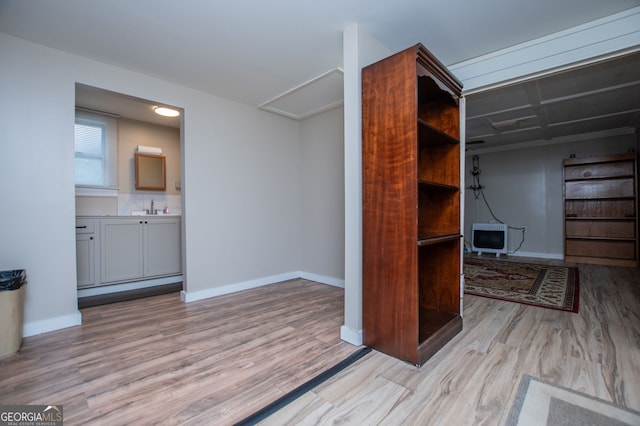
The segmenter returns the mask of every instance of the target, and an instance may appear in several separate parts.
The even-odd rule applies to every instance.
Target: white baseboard
[[[551,259],[564,260],[564,253],[550,253],[530,252],[526,252],[518,251],[514,253],[509,253],[509,256],[522,257],[527,257],[547,259]]]
[[[337,287],[344,288],[345,286],[345,280],[316,274],[312,273],[309,273],[302,271],[299,272],[299,277],[305,279]]]
[[[336,278],[300,271],[292,271],[292,272],[265,277],[208,289],[193,292],[181,291],[181,300],[186,303],[204,299],[228,294],[272,284],[292,279],[301,278],[314,281],[321,283],[338,287],[344,288],[344,280]]]
[[[297,272],[292,272],[281,274],[260,278],[208,289],[193,292],[183,291],[181,293],[181,300],[186,303],[204,299],[237,292],[276,283],[292,279],[299,278],[300,274]]]
[[[342,325],[340,329],[340,338],[344,341],[353,345],[359,346],[363,344],[363,330],[353,330],[346,326],[347,325]]]
[[[183,281],[183,275],[179,275],[177,276],[173,276],[140,281],[125,283],[108,285],[81,289],[78,290],[78,297],[87,297],[108,294],[145,288],[163,285],[179,283]]]
[[[79,325],[82,325],[82,317],[80,311],[75,312],[77,313],[47,319],[38,321],[33,321],[23,324],[23,337],[32,336],[56,330]]]

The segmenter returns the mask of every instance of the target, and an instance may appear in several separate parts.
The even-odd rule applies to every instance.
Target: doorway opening
[[[75,172],[76,180],[76,259],[79,308],[179,291],[183,289],[183,277],[184,229],[182,217],[183,135],[184,112],[182,108],[76,83],[76,128]],[[149,149],[163,161],[162,176],[165,186],[142,189],[136,182],[136,176],[140,176],[135,160],[137,153],[148,153]],[[166,117],[155,112],[160,107],[172,108],[179,113],[176,117]],[[110,173],[115,176],[111,179],[104,177]]]

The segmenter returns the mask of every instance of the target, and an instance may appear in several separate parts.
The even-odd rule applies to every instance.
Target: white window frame
[[[74,124],[84,124],[103,128],[103,166],[104,180],[105,184],[101,186],[76,184],[76,195],[87,196],[112,196],[117,197],[118,193],[118,152],[117,119],[106,115],[77,110]]]

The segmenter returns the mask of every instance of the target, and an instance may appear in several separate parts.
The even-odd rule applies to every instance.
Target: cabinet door
[[[180,274],[181,270],[181,261],[180,220],[175,218],[154,218],[147,221],[145,225],[145,252],[144,273],[145,277]]]
[[[137,219],[114,219],[112,220],[106,219],[101,221],[101,278],[103,283],[110,282],[132,280],[143,277],[143,235],[144,225],[143,220]]]
[[[77,284],[78,288],[89,287],[95,285],[95,243],[94,234],[77,234],[76,238],[77,280]]]

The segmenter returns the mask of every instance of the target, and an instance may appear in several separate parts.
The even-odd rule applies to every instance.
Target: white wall
[[[318,281],[344,286],[344,131],[343,108],[338,108],[304,120],[301,124],[301,172],[302,192],[301,214],[302,218],[301,245],[301,268],[307,276]]]
[[[292,120],[236,103],[206,100],[185,111],[184,176],[183,181],[185,221],[187,225],[186,268],[186,280],[187,300],[216,295],[210,288],[238,284],[234,289],[260,284],[252,281],[273,276],[276,281],[290,276],[279,276],[300,270],[300,173],[299,124]]]
[[[498,219],[514,227],[527,226],[524,244],[514,255],[563,259],[563,215],[562,194],[563,190],[562,171],[562,160],[574,154],[578,157],[583,157],[623,152],[627,152],[627,148],[635,148],[635,134],[628,134],[577,142],[548,145],[541,147],[479,154],[480,170],[480,183],[485,187],[483,191],[492,210]],[[474,222],[489,222],[493,219],[481,195],[476,199],[471,189],[465,189],[465,240],[471,245],[471,227]],[[509,230],[509,252],[515,250],[520,243],[522,236],[521,230]],[[472,185],[473,181],[469,171],[473,168],[470,150],[467,154],[466,171],[466,187]]]
[[[359,346],[363,342],[362,324],[362,161],[361,142],[362,138],[361,97],[361,72],[362,68],[389,55],[391,51],[360,28],[357,23],[347,25],[343,32],[344,94],[344,128],[345,214],[345,322],[341,329],[341,339]]]
[[[75,238],[73,157],[74,119],[74,82],[68,75],[73,72],[72,65],[61,61],[57,52],[32,46],[0,34],[0,50],[3,64],[0,68],[0,132],[0,180],[5,182],[2,192],[2,208],[0,214],[0,270],[27,269],[27,280],[25,302],[25,322],[38,329],[56,329],[59,325],[77,323],[80,318],[77,308],[75,269]],[[30,334],[29,327],[25,327],[26,334]]]
[[[185,283],[187,299],[212,294],[210,290],[249,281],[276,279],[300,268],[301,200],[299,126],[297,122],[198,91],[28,42],[0,33],[0,48],[3,65],[0,69],[0,155],[2,162],[0,178],[12,185],[5,185],[0,224],[0,270],[26,268],[28,276],[25,307],[25,336],[80,323],[76,297],[73,155],[73,131],[76,82],[184,108],[181,148],[182,168]]]

